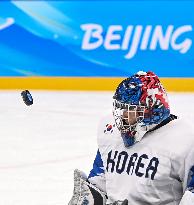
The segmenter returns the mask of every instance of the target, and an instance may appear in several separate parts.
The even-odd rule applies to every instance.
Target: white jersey
[[[194,185],[194,178],[191,171],[194,170],[194,135],[186,122],[180,119],[174,120],[154,131],[146,133],[140,142],[136,143],[130,148],[125,147],[119,131],[115,124],[113,116],[111,114],[101,122],[98,131],[98,145],[99,149],[96,158],[94,162],[94,166],[88,178],[90,182],[107,193],[108,199],[107,204],[120,200],[128,199],[130,205],[181,205],[194,205],[194,193],[191,192]]]

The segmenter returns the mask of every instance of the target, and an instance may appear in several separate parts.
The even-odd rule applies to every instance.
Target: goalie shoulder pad
[[[100,190],[92,184],[91,183],[87,181],[87,177],[86,176],[83,172],[76,169],[74,172],[74,188],[73,195],[68,205],[105,205],[106,203],[106,194]]]

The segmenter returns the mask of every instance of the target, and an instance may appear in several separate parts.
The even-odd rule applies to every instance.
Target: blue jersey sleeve
[[[190,170],[189,174],[189,178],[188,182],[187,189],[188,190],[192,192],[194,195],[194,166],[192,166],[192,168]]]
[[[105,183],[105,173],[103,163],[101,156],[100,151],[98,150],[94,161],[92,170],[91,170],[89,175],[88,177],[88,181],[90,182],[103,191],[106,192]]]
[[[193,165],[189,171],[187,183],[186,189],[180,202],[179,205],[193,205],[194,203],[194,167]]]
[[[94,177],[104,174],[104,169],[103,162],[101,158],[101,155],[98,149],[95,160],[94,161],[92,170],[91,170],[89,175],[88,178]]]

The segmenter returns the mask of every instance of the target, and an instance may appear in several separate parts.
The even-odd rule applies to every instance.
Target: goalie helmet
[[[132,132],[136,131],[137,124],[138,125],[148,130],[152,125],[157,125],[167,118],[170,114],[170,110],[167,95],[157,75],[150,71],[148,72],[139,71],[138,73],[124,80],[119,84],[113,97],[114,100],[113,105],[113,113],[115,120],[115,122],[119,130],[123,133]],[[135,121],[131,123],[130,117],[132,116],[131,112],[135,118]]]

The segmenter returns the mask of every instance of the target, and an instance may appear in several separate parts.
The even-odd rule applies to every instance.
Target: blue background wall
[[[22,1],[16,1],[10,2],[2,1],[0,4],[0,76],[66,76],[115,77],[128,76],[139,70],[153,70],[161,77],[194,77],[194,49],[192,43],[194,39],[194,33],[193,29],[194,25],[194,1],[84,1],[36,1],[32,2]],[[135,48],[134,43],[138,46],[133,55],[129,56],[130,49]]]

